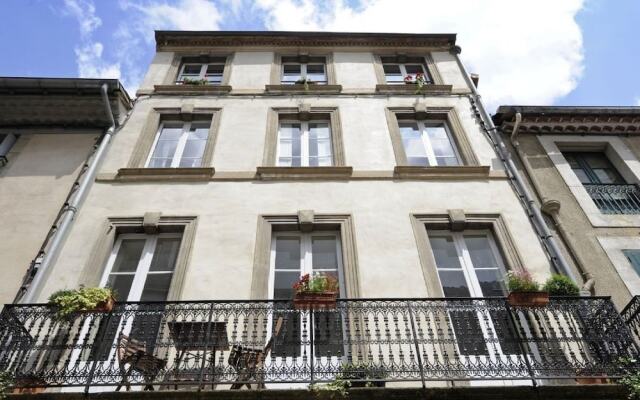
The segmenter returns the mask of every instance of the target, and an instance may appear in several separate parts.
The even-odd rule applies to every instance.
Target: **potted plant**
[[[350,382],[350,387],[385,387],[385,379],[387,378],[388,374],[385,368],[364,363],[357,363],[355,364],[344,364],[340,366],[338,377],[341,380]]]
[[[208,85],[209,83],[209,81],[205,79],[199,79],[183,78],[181,82],[184,85],[193,85],[197,86],[204,85]]]
[[[35,374],[28,374],[19,376],[14,379],[6,376],[2,378],[10,379],[7,381],[2,381],[7,386],[13,386],[12,394],[35,394],[42,393],[45,391],[47,383],[42,378]]]
[[[417,88],[415,93],[418,94],[420,93],[424,85],[427,84],[427,80],[424,74],[422,73],[418,73],[414,76],[410,75],[405,76],[404,80],[405,84],[416,84]]]
[[[338,291],[338,281],[334,276],[325,274],[316,274],[312,277],[308,274],[304,274],[293,286],[294,292],[294,307],[297,309],[322,308],[327,309],[334,309],[336,306],[336,302]]]
[[[558,274],[553,274],[545,283],[543,286],[543,291],[548,292],[552,296],[578,296],[580,292],[579,287],[568,277],[564,275]]]
[[[62,319],[66,318],[76,312],[110,312],[113,308],[115,301],[115,292],[110,288],[99,288],[95,287],[87,288],[81,287],[80,289],[74,290],[61,290],[54,293],[49,297],[49,304],[55,307],[57,316]]]
[[[539,284],[535,282],[529,273],[525,271],[514,272],[510,271],[507,277],[507,286],[510,293],[509,294],[507,300],[511,306],[520,306],[539,307],[547,305],[549,301],[549,293],[540,290]]]
[[[307,91],[309,90],[309,85],[311,84],[315,84],[315,82],[307,78],[300,78],[294,83],[297,85],[302,85],[304,86],[304,90]]]

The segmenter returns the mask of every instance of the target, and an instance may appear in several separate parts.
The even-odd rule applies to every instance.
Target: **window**
[[[385,78],[387,84],[404,84],[404,78],[409,75],[414,76],[419,73],[423,74],[428,83],[433,83],[426,66],[423,57],[394,57],[382,56],[381,60]]]
[[[292,299],[294,294],[292,286],[302,275],[320,273],[333,276],[338,280],[340,289],[340,297],[344,297],[344,278],[341,258],[340,237],[338,233],[328,232],[307,233],[293,232],[282,232],[274,235],[272,240],[271,255],[271,273],[269,285],[269,291],[275,299]],[[290,356],[299,357],[310,354],[310,348],[305,349],[308,345],[308,337],[309,333],[304,331],[310,326],[309,315],[302,314],[284,315],[284,324],[282,332],[278,335],[272,351],[273,356]],[[342,323],[340,316],[335,313],[325,314],[320,312],[313,320],[314,354],[319,356],[336,357],[343,354]],[[279,316],[276,312],[274,318]]]
[[[504,296],[506,292],[504,283],[505,271],[504,263],[491,233],[487,231],[467,231],[461,232],[439,231],[430,231],[429,240],[435,261],[437,272],[444,296],[448,298],[476,298]],[[461,355],[515,354],[519,352],[517,343],[513,338],[515,334],[510,324],[506,310],[487,308],[481,306],[476,310],[472,307],[453,307],[449,312],[450,322],[456,338]],[[497,336],[499,344],[491,339]]]
[[[638,276],[639,278],[640,276],[640,250],[634,249],[626,249],[621,251],[623,252],[623,253],[626,257],[631,265]]]
[[[320,120],[302,121],[296,120],[282,119],[279,124],[278,131],[276,165],[289,167],[326,166],[333,166],[332,147],[332,142],[330,126],[330,121]]]
[[[327,84],[326,63],[325,57],[309,57],[287,56],[283,56],[281,60],[282,65],[281,84],[286,85],[292,85],[304,80],[318,84]]]
[[[157,235],[139,234],[125,234],[119,235],[108,259],[107,264],[100,282],[100,287],[109,287],[115,290],[119,301],[136,302],[161,302],[166,301],[172,281],[182,238],[180,233],[162,233]],[[162,313],[151,313],[147,316],[141,313],[133,315],[122,315],[111,320],[101,320],[98,326],[85,326],[83,330],[97,329],[96,337],[104,337],[99,347],[94,349],[88,354],[83,354],[82,359],[88,359],[105,361],[113,357],[114,342],[121,333],[147,343],[147,351],[153,352],[162,320]],[[157,307],[163,307],[160,303]]]
[[[448,127],[445,122],[439,122],[403,120],[398,121],[402,143],[406,157],[408,166],[456,166],[461,164],[459,155],[453,141]]]
[[[168,120],[162,121],[154,142],[151,153],[147,162],[147,167],[154,168],[198,167],[202,166],[202,161],[211,125],[211,116],[202,115],[200,116],[194,116],[194,120],[190,121]]]
[[[628,184],[612,164],[603,152],[562,152],[571,168],[591,197],[601,212],[607,214],[640,214],[640,193],[636,185]]]
[[[220,85],[222,82],[226,61],[226,57],[206,57],[203,59],[199,57],[185,57],[181,66],[177,81],[176,83],[182,84],[191,81],[205,81],[209,84]]]

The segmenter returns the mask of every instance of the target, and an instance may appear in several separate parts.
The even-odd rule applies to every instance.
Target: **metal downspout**
[[[36,301],[46,276],[48,275],[49,269],[57,257],[74,218],[92,183],[99,164],[103,157],[113,135],[115,131],[115,122],[108,96],[108,86],[105,82],[101,87],[101,94],[105,109],[110,125],[105,132],[100,143],[88,165],[86,165],[86,171],[77,184],[77,190],[65,205],[62,212],[57,228],[52,236],[50,244],[41,261],[35,265],[35,270],[33,278],[24,295],[19,301],[22,303],[32,303]]]
[[[517,193],[522,199],[534,227],[537,231],[551,258],[553,264],[557,271],[576,281],[574,275],[560,250],[556,241],[546,224],[541,212],[525,184],[523,179],[516,167],[504,143],[501,138],[496,132],[497,129],[485,109],[480,96],[477,91],[466,70],[459,56],[461,50],[459,46],[455,46],[452,52],[468,86],[473,93],[469,96],[472,104],[478,109],[480,118],[489,137],[497,153],[511,178]]]
[[[510,141],[516,151],[523,166],[529,177],[534,190],[543,203],[540,210],[551,217],[557,230],[559,236],[568,242],[569,234],[559,218],[560,203],[555,200],[546,200],[542,194],[541,186],[533,171],[529,162],[521,148],[518,139],[518,132],[522,118],[521,112],[516,112],[514,126],[510,136]],[[588,296],[593,294],[592,292],[595,280],[585,267],[586,264],[582,258],[571,246],[567,246],[567,250],[572,258],[584,282],[581,288],[581,295]]]

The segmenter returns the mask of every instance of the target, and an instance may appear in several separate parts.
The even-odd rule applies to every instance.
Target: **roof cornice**
[[[448,50],[455,45],[456,34],[432,34],[376,33],[296,32],[268,31],[264,32],[244,31],[155,31],[156,45],[158,51],[183,47],[257,47],[261,46],[278,47],[383,47],[387,48],[400,47],[415,47],[444,49]]]
[[[519,134],[586,134],[601,135],[606,134],[617,135],[640,134],[640,107],[574,107],[568,106],[564,107],[546,106],[501,106],[493,117],[494,122],[505,132],[511,132],[515,122],[515,114],[520,113],[522,118],[519,129]]]

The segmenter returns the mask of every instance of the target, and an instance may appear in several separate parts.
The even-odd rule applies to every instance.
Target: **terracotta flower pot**
[[[337,292],[297,292],[295,295],[293,300],[295,309],[299,310],[314,309],[336,309]]]
[[[46,382],[43,380],[35,376],[28,376],[22,377],[16,379],[14,388],[12,390],[12,394],[34,394],[43,393],[46,388]]]
[[[542,307],[547,305],[549,302],[549,292],[542,292],[537,291],[533,292],[510,292],[507,298],[508,303],[512,306]]]
[[[115,300],[113,296],[111,296],[106,300],[97,304],[96,307],[92,310],[88,310],[86,311],[99,312],[104,312],[106,313],[111,312],[114,306],[115,302]]]

